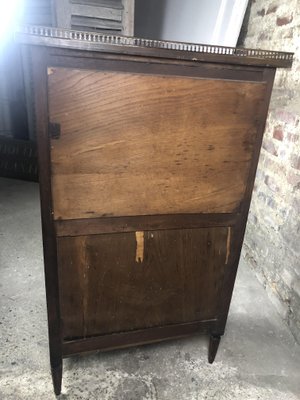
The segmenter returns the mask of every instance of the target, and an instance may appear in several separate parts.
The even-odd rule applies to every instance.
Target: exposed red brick
[[[286,30],[283,30],[282,34],[282,38],[287,39],[292,39],[294,36],[294,32],[293,28],[290,28]]]
[[[271,4],[268,8],[266,12],[266,14],[275,13],[277,11],[278,7],[277,5],[273,5]]]
[[[257,10],[257,15],[260,16],[264,16],[265,14],[265,9],[264,8],[262,9],[258,11]]]
[[[275,200],[272,197],[268,196],[267,195],[266,202],[266,203],[270,208],[275,209],[277,208],[277,204]]]
[[[271,171],[273,174],[274,175],[282,176],[286,176],[287,172],[286,163],[278,162],[280,161],[276,158],[272,158],[269,156],[265,161],[262,168],[263,168],[263,171],[267,172]]]
[[[275,179],[267,175],[265,178],[264,183],[265,181],[265,183],[269,188],[271,190],[274,192],[279,192],[279,187],[276,183]]]
[[[265,174],[263,170],[259,168],[258,167],[256,174],[256,180],[257,182],[261,180],[264,180],[265,176]]]
[[[291,160],[291,164],[292,168],[294,168],[298,170],[300,170],[300,156],[298,155],[292,155]]]
[[[267,139],[265,141],[264,139],[263,145],[262,147],[268,152],[273,155],[276,156],[278,156],[278,153],[276,148],[274,144],[271,140]]]
[[[267,33],[263,32],[258,36],[258,40],[260,41],[265,40],[269,40],[270,38],[270,37]]]
[[[277,207],[276,201],[271,197],[270,196],[265,194],[265,193],[260,191],[259,193],[258,191],[257,197],[261,200],[272,209],[276,209]]]
[[[278,154],[281,159],[285,159],[286,158],[286,154],[287,154],[285,149],[283,148],[284,149],[280,149],[279,154]]]
[[[298,126],[299,122],[299,116],[296,114],[292,113],[288,111],[282,110],[277,110],[275,114],[276,119],[288,124],[295,126],[295,127]]]
[[[252,207],[253,214],[257,217],[257,222],[252,215],[249,219],[249,230],[245,241],[247,246],[245,255],[248,263],[252,265],[268,287],[278,291],[278,297],[281,304],[292,298],[291,309],[291,321],[295,314],[294,309],[300,310],[300,300],[297,296],[297,306],[294,300],[294,278],[299,259],[300,249],[299,243],[300,221],[298,217],[300,213],[300,153],[298,149],[300,142],[300,112],[297,108],[297,84],[300,71],[300,66],[296,59],[292,71],[282,70],[277,74],[270,109],[269,117],[259,164],[260,173],[256,182],[256,190]],[[260,43],[262,48],[272,48],[277,49],[279,41],[286,50],[293,50],[293,42],[297,37],[297,21],[292,19],[295,12],[295,2],[289,1],[270,0],[266,2],[257,0],[252,10],[249,21],[251,36],[246,37],[249,43]],[[289,284],[285,279],[281,280],[284,273],[290,277]],[[260,12],[265,8],[265,16]],[[264,25],[259,28],[259,21]],[[300,280],[298,293],[300,293]],[[274,265],[277,269],[274,273]],[[300,339],[298,329],[297,334]]]
[[[300,173],[296,172],[291,170],[288,175],[287,178],[288,183],[292,186],[294,187],[298,187],[300,184]]]
[[[273,138],[278,139],[276,140],[282,141],[284,136],[283,133],[282,127],[278,126],[274,128],[273,134]]]
[[[298,215],[300,212],[300,202],[299,198],[294,198],[292,206],[296,211]]]
[[[296,134],[288,133],[286,136],[286,140],[290,142],[295,143],[299,142],[300,136]]]
[[[277,18],[276,22],[277,26],[281,26],[289,24],[293,20],[293,16],[291,15],[289,16],[281,17],[277,17]]]

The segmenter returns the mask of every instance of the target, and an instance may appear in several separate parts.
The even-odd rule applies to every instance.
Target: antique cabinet
[[[240,254],[260,149],[276,67],[291,67],[292,53],[252,50],[147,40],[56,29],[31,27],[19,32],[18,40],[30,48],[34,80],[36,124],[38,134],[39,168],[51,366],[55,391],[58,395],[61,389],[62,359],[80,353],[142,344],[199,333],[210,335],[209,362],[213,362],[225,326]]]

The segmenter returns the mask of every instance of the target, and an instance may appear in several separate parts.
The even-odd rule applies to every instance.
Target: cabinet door
[[[227,265],[230,235],[230,228],[211,228],[134,232],[72,237],[58,238],[59,275],[61,311],[64,338],[76,338],[187,322],[214,319],[218,316],[218,304],[223,283],[223,276]]]

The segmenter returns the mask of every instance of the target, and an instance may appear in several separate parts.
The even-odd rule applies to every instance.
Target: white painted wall
[[[148,37],[158,39],[182,41],[189,42],[214,44],[231,46],[235,46],[237,41],[247,5],[248,0],[142,0],[136,0],[136,28],[135,32],[136,36]]]

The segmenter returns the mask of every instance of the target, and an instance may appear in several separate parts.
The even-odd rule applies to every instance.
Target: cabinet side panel
[[[50,361],[54,380],[55,372],[61,371],[62,361],[62,343],[59,294],[59,282],[57,260],[57,252],[55,232],[52,209],[51,172],[50,147],[49,143],[48,130],[47,73],[47,53],[44,48],[33,46],[30,49],[32,73],[34,77],[34,109],[36,118],[35,120],[37,136],[39,171],[39,180],[43,242],[44,266],[47,304],[48,324],[49,345]]]
[[[64,338],[86,337],[103,334],[133,330],[179,323],[212,319],[217,318],[219,295],[222,289],[223,279],[228,260],[228,240],[230,240],[230,228],[204,228],[202,229],[192,229],[120,233],[75,237],[63,237],[58,239],[61,309]]]
[[[264,82],[228,81],[171,76],[165,76],[64,68],[48,68],[50,122],[60,125],[60,136],[51,140],[51,152],[54,219],[75,219],[108,216],[172,214],[185,213],[230,213],[238,210],[245,193],[257,132],[259,110],[265,95],[266,86]]]

